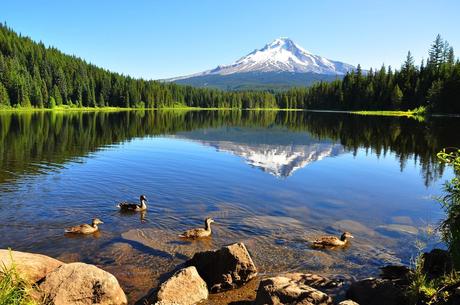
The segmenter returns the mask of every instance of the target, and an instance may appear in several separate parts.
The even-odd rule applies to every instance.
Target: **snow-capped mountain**
[[[278,38],[261,49],[256,50],[241,58],[231,65],[225,66],[219,66],[212,70],[203,72],[202,74],[215,74],[226,75],[235,73],[256,72],[283,72],[306,73],[310,72],[314,73],[323,74],[343,75],[350,70],[355,69],[352,65],[330,60],[318,55],[314,55],[304,49],[288,38]]]
[[[342,76],[356,67],[345,63],[328,59],[318,55],[314,55],[298,45],[289,38],[279,38],[261,48],[252,52],[229,65],[222,65],[210,70],[186,76],[174,78],[167,80],[185,84],[189,84],[197,86],[213,86],[212,83],[217,83],[216,87],[224,87],[220,83],[224,83],[228,86],[229,81],[232,85],[238,85],[238,80],[241,79],[245,82],[250,82],[254,80],[257,82],[267,83],[267,75],[269,79],[276,78],[276,83],[287,81],[289,85],[289,78],[294,80],[297,87],[301,81],[305,85],[309,85],[312,81],[321,80],[330,80]],[[295,79],[289,75],[296,75]]]

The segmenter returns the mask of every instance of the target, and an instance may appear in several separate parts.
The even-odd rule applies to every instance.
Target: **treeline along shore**
[[[100,68],[75,56],[67,55],[52,47],[46,47],[43,42],[38,43],[29,38],[18,34],[4,24],[0,24],[0,108],[53,108],[57,106],[86,107],[158,108],[179,106],[188,107],[253,109],[258,108],[351,110],[406,110],[418,108],[438,113],[460,113],[460,61],[455,57],[453,48],[438,35],[431,47],[426,61],[417,66],[409,51],[405,61],[398,71],[383,65],[379,70],[363,71],[359,65],[355,71],[351,71],[342,79],[338,79],[332,82],[319,82],[309,87],[295,88],[284,91],[224,91],[206,88],[198,88],[151,80],[137,79]]]

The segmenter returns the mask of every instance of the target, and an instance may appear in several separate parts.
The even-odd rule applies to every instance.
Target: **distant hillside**
[[[185,85],[190,85],[195,87],[208,88],[215,88],[223,90],[275,90],[286,90],[293,87],[306,87],[320,81],[325,81],[327,82],[342,78],[342,76],[328,75],[313,73],[273,72],[246,72],[226,75],[212,74],[197,76],[176,80],[175,83]]]

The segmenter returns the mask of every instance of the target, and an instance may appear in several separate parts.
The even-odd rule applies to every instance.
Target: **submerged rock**
[[[175,304],[188,305],[192,305],[208,298],[208,292],[206,283],[199,275],[195,267],[191,266],[177,271],[174,275],[161,285],[157,295],[158,304],[170,305]]]
[[[9,269],[13,264],[17,271],[26,279],[34,283],[42,279],[48,274],[63,264],[62,262],[53,258],[44,255],[38,254],[28,253],[17,251],[3,250],[3,248],[0,252],[0,266]]]
[[[342,232],[352,232],[360,236],[366,235],[371,236],[375,235],[375,231],[361,223],[353,220],[348,219],[344,219],[334,223],[331,227],[335,230]]]
[[[284,276],[278,276],[276,277],[268,278],[261,281],[257,293],[256,299],[254,305],[280,305],[284,304],[299,305],[328,305],[332,304],[332,299],[326,294],[304,283],[306,279],[301,276],[295,276],[291,278]]]
[[[127,304],[127,299],[116,278],[109,273],[95,266],[82,263],[70,263],[59,267],[47,275],[39,287],[45,301],[44,304],[64,305],[70,304],[77,305],[97,304],[102,305],[122,305]]]
[[[239,287],[245,284],[257,275],[257,270],[248,251],[243,243],[236,243],[231,245],[223,247],[221,249],[213,251],[208,251],[196,253],[187,263],[188,266],[195,266],[199,274],[206,282],[210,291],[214,293]]]
[[[416,227],[408,225],[398,224],[389,224],[387,225],[383,225],[379,226],[376,230],[380,233],[387,236],[391,237],[405,235],[414,235],[418,234],[418,230]]]

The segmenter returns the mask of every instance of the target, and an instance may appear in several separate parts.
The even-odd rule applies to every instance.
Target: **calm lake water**
[[[428,227],[437,225],[444,214],[433,197],[440,194],[442,183],[452,177],[452,172],[437,162],[436,153],[444,147],[460,146],[459,118],[434,117],[422,122],[406,118],[360,116],[336,113],[228,111],[200,111],[182,112],[133,111],[108,113],[0,113],[0,247],[47,254],[67,262],[82,261],[95,264],[116,275],[133,303],[159,282],[162,276],[183,262],[196,251],[215,248],[237,241],[245,242],[262,274],[290,271],[315,272],[349,278],[357,278],[376,274],[380,266],[390,263],[408,264],[415,253],[417,240],[425,242],[428,248],[441,245],[436,237],[426,233]],[[350,246],[342,250],[312,250],[307,241],[324,234],[340,235],[343,230],[351,231],[355,237]],[[187,228],[201,226],[205,216],[216,220],[212,239],[195,242],[180,241],[176,236]],[[93,236],[65,236],[64,227],[90,221],[94,217],[102,218],[101,232]],[[140,194],[145,194],[149,200],[149,211],[144,214],[120,214],[115,206],[121,200],[137,201]]]

